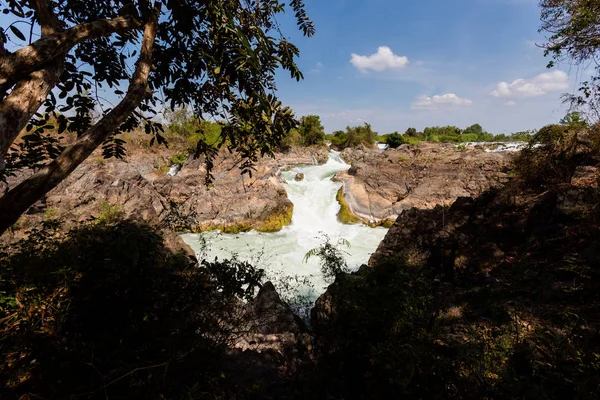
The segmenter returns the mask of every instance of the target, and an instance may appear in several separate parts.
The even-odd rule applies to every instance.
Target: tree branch
[[[46,36],[54,34],[61,31],[62,29],[60,22],[54,14],[51,9],[49,0],[30,0],[29,2],[30,6],[36,13],[39,22],[41,27],[41,32],[42,36]]]
[[[0,57],[0,92],[5,92],[22,78],[59,56],[64,55],[76,45],[84,41],[111,35],[113,33],[142,28],[142,22],[131,16],[119,17],[109,20],[105,19],[79,25],[63,31],[44,36],[33,43],[18,50]]]
[[[95,125],[88,130],[53,161],[37,173],[27,179],[0,198],[0,235],[16,222],[21,215],[32,205],[61,182],[113,133],[131,114],[140,104],[149,93],[148,80],[152,65],[152,55],[158,24],[158,15],[161,7],[160,3],[156,3],[154,16],[148,21],[145,27],[140,56],[126,95],[120,103],[107,114]]]

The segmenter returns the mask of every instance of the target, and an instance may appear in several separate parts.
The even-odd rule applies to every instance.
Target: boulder
[[[257,329],[259,333],[264,334],[291,333],[297,334],[305,330],[302,321],[296,316],[285,302],[281,299],[274,286],[271,282],[266,282],[261,288],[252,305]]]

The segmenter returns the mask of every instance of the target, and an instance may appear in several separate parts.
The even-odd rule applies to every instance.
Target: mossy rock
[[[247,232],[254,230],[258,232],[279,232],[283,227],[291,224],[293,212],[293,205],[291,202],[288,204],[279,206],[269,213],[263,218],[259,220],[248,220],[246,219],[239,222],[224,224],[207,223],[207,224],[200,225],[195,229],[195,233],[208,232],[219,230],[224,233],[229,234],[237,234]]]
[[[361,219],[352,212],[350,207],[345,199],[343,195],[343,186],[337,191],[336,199],[340,205],[340,210],[337,215],[338,219],[341,223],[347,224],[351,224],[360,223]]]
[[[290,225],[292,221],[293,211],[293,205],[290,201],[290,203],[284,206],[279,206],[262,221],[261,221],[260,225],[255,228],[258,232],[276,232],[281,230],[285,226]]]

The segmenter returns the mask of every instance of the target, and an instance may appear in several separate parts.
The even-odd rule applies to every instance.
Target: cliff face
[[[454,145],[422,143],[418,146],[403,145],[396,149],[390,149],[383,152],[365,148],[352,150],[348,149],[342,152],[342,157],[352,165],[349,171],[338,173],[336,178],[344,183],[343,195],[352,212],[366,222],[374,222],[384,220],[393,220],[404,211],[412,208],[429,209],[441,204],[450,204],[459,197],[474,196],[505,181],[511,157],[510,153],[488,153],[478,149],[458,150]]]
[[[240,175],[240,158],[223,150],[216,158],[213,171],[214,183],[210,188],[206,186],[207,170],[202,160],[187,160],[175,176],[168,175],[169,159],[174,155],[164,149],[132,149],[124,161],[115,159],[105,160],[99,157],[92,156],[31,210],[20,222],[23,227],[31,226],[46,218],[62,217],[74,223],[93,217],[97,218],[108,213],[115,213],[123,217],[176,229],[188,229],[201,230],[217,228],[233,232],[252,229],[267,231],[276,230],[290,222],[293,205],[288,199],[282,184],[280,170],[299,164],[311,164],[315,159],[321,161],[327,160],[327,148],[296,148],[289,152],[277,154],[275,158],[261,157],[251,175]],[[8,184],[15,185],[19,180],[14,177]]]

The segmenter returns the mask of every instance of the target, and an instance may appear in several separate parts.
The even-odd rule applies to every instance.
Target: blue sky
[[[544,43],[544,36],[538,33],[540,12],[536,0],[423,0],[412,2],[393,0],[305,0],[308,13],[315,23],[317,32],[313,38],[305,38],[294,28],[292,15],[282,21],[284,31],[301,50],[299,64],[306,78],[296,83],[282,73],[278,77],[279,97],[299,115],[315,114],[320,115],[327,132],[367,122],[381,133],[404,131],[411,126],[421,129],[426,126],[451,124],[464,127],[477,122],[490,132],[499,133],[538,128],[557,121],[567,112],[560,99],[561,94],[574,91],[587,72],[568,65],[559,65],[551,70],[546,69],[548,60],[536,43]]]
[[[369,122],[378,133],[403,132],[409,127],[422,128],[435,125],[456,125],[462,128],[478,122],[491,133],[509,133],[522,130],[537,129],[546,124],[559,121],[568,110],[561,103],[561,94],[576,91],[581,81],[589,78],[589,71],[563,63],[548,71],[542,49],[535,45],[544,43],[544,36],[538,32],[540,13],[537,0],[420,0],[416,1],[386,0],[304,0],[309,15],[316,25],[316,36],[307,39],[296,29],[294,16],[290,13],[279,20],[282,30],[302,51],[298,62],[306,78],[298,83],[281,70],[277,78],[278,94],[283,102],[293,108],[297,116],[319,114],[327,132]],[[0,14],[0,24],[8,27],[9,19]]]

